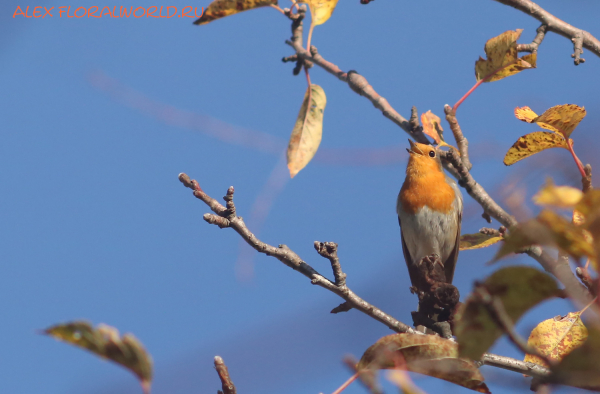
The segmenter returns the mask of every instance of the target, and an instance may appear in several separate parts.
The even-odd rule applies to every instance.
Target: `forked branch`
[[[215,224],[222,228],[231,228],[239,234],[248,244],[261,253],[274,257],[289,267],[299,272],[311,280],[311,283],[333,292],[345,300],[344,307],[340,311],[352,309],[356,309],[381,322],[394,331],[402,333],[418,333],[407,325],[397,320],[356,295],[345,283],[345,275],[342,271],[337,254],[337,245],[333,243],[315,243],[318,252],[330,260],[337,281],[333,282],[326,278],[304,261],[293,251],[285,245],[274,247],[259,240],[246,226],[242,218],[236,215],[235,206],[233,200],[234,188],[230,186],[224,199],[227,203],[227,208],[222,205],[203,191],[196,180],[191,180],[187,175],[182,173],[179,177],[180,181],[187,187],[193,190],[194,196],[201,200],[210,207],[214,214],[204,214],[204,220],[211,224]]]

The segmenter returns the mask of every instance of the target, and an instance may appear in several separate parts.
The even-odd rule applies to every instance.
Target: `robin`
[[[432,261],[442,265],[446,283],[451,284],[459,251],[459,244],[463,203],[461,192],[454,180],[445,174],[438,153],[432,146],[413,142],[409,140],[410,146],[406,177],[397,199],[397,211],[401,232],[403,254],[407,265],[412,285],[418,290],[423,290],[421,262],[423,258],[428,257]]]

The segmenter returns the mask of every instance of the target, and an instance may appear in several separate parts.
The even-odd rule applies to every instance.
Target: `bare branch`
[[[338,245],[333,242],[321,242],[315,241],[314,246],[318,253],[322,256],[330,260],[335,279],[335,283],[338,287],[346,285],[346,274],[342,272],[342,270],[337,253],[337,249]]]
[[[446,104],[444,107],[444,111],[446,115],[446,119],[448,122],[452,131],[458,147],[460,153],[460,157],[467,171],[471,171],[472,165],[469,159],[468,148],[468,142],[467,138],[463,135],[462,131],[459,125],[452,107]]]
[[[536,36],[533,41],[529,44],[517,44],[516,48],[518,52],[528,52],[532,53],[537,52],[539,46],[542,42],[545,36],[547,29],[547,25],[542,24],[540,27],[538,27]]]
[[[542,8],[531,0],[494,0],[500,3],[510,6],[523,12],[531,16],[540,21],[543,25],[547,26],[547,31],[551,31],[569,39],[574,43],[574,64],[577,65],[586,61],[580,57],[583,51],[582,48],[586,48],[596,55],[600,57],[600,41],[588,32],[577,28],[559,19]]]
[[[344,73],[338,66],[325,60],[318,52],[316,47],[311,46],[311,53],[305,50],[298,42],[294,41],[286,40],[286,44],[292,47],[300,58],[307,60],[319,66],[342,81],[347,83],[351,89],[360,95],[365,97],[371,101],[373,105],[381,111],[383,115],[399,126],[413,138],[418,142],[429,144],[429,142],[424,134],[420,131],[413,132],[408,120],[402,116],[390,105],[386,99],[378,94],[365,78],[353,70]]]
[[[227,367],[223,360],[220,356],[215,356],[214,361],[215,370],[216,369],[222,384],[222,391],[218,389],[218,394],[236,394],[236,390],[235,386],[231,380],[229,374]]]
[[[512,342],[524,353],[534,355],[542,359],[549,365],[552,363],[543,355],[535,349],[530,347],[527,342],[514,330],[514,323],[506,311],[502,302],[500,299],[491,295],[484,286],[478,286],[474,292],[481,301],[497,324],[507,335]]]
[[[294,252],[285,245],[274,247],[259,240],[246,226],[242,218],[235,215],[235,206],[233,202],[234,187],[229,188],[224,198],[227,202],[228,209],[206,194],[200,187],[196,180],[191,180],[187,175],[182,173],[179,177],[180,181],[187,187],[192,189],[195,196],[209,206],[216,215],[207,215],[218,225],[217,217],[224,218],[228,221],[228,227],[233,229],[251,246],[259,252],[276,258],[287,266],[299,272],[311,280],[311,283],[333,292],[345,300],[348,307],[356,309],[384,324],[394,331],[402,333],[417,333],[414,329],[392,317],[359,297],[344,284],[338,285],[324,277],[304,261]],[[333,266],[340,263],[336,255],[331,252],[332,265],[333,269],[338,272],[340,283],[345,275],[341,270]]]
[[[492,366],[524,374],[535,377],[546,378],[552,373],[549,369],[536,364],[498,355],[486,353],[483,356],[480,364]]]

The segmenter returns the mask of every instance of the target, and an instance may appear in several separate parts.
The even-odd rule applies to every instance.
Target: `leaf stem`
[[[457,101],[453,107],[453,111],[455,114],[457,110],[460,105],[476,88],[484,82],[485,82],[487,78],[485,78],[480,80],[465,94],[465,95]]]
[[[353,381],[357,379],[358,376],[358,372],[353,375],[337,389],[331,394],[339,394],[349,386]]]
[[[583,165],[575,153],[573,147],[573,141],[567,138],[567,145],[569,149],[581,174],[585,179],[586,175],[586,174],[584,170]]]

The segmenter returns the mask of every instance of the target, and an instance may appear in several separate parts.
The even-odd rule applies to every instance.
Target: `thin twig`
[[[493,296],[482,286],[478,286],[474,292],[479,298],[498,326],[506,333],[509,338],[522,352],[536,356],[542,359],[547,365],[551,365],[550,361],[536,349],[529,346],[526,340],[519,335],[514,329],[514,323],[506,311],[502,302],[499,298]]]
[[[246,226],[242,218],[236,215],[233,200],[234,189],[230,186],[225,197],[227,208],[208,195],[202,190],[197,181],[191,180],[187,175],[182,173],[179,177],[180,181],[187,187],[193,190],[194,196],[201,200],[210,207],[215,214],[205,214],[203,219],[212,224],[219,224],[216,218],[226,219],[228,223],[227,227],[232,228],[251,246],[259,252],[276,258],[289,267],[299,272],[311,280],[311,283],[317,285],[334,293],[344,299],[349,306],[362,312],[381,322],[394,331],[402,333],[417,333],[414,329],[399,321],[359,297],[345,285],[339,286],[323,276],[299,257],[296,253],[285,245],[273,246],[260,241]]]
[[[575,49],[574,54],[571,56],[575,58],[575,66],[583,62],[580,56],[584,47],[600,57],[600,41],[588,32],[577,28],[565,22],[551,14],[532,1],[530,0],[494,0],[500,3],[510,6],[523,12],[531,16],[547,26],[547,30],[556,33],[573,41]]]
[[[236,390],[235,386],[231,380],[227,367],[223,360],[220,356],[215,356],[214,361],[214,365],[222,384],[222,390],[218,390],[218,394],[236,394]]]
[[[363,76],[352,70],[344,73],[339,67],[332,63],[327,61],[320,55],[315,47],[312,45],[310,53],[301,46],[298,42],[287,40],[286,43],[294,49],[299,57],[309,61],[319,66],[342,81],[348,83],[349,87],[358,94],[365,97],[371,101],[375,107],[379,109],[385,117],[391,120],[400,127],[419,143],[429,143],[425,135],[421,132],[412,132],[409,122],[396,111],[388,102],[385,98],[379,95]]]
[[[549,369],[534,363],[526,362],[508,357],[487,353],[482,356],[481,362],[483,365],[487,365],[525,374],[530,376],[542,378],[546,378],[550,376],[551,372]]]
[[[531,43],[527,44],[516,44],[516,48],[518,52],[528,52],[533,53],[537,51],[543,40],[545,36],[547,29],[547,25],[543,24],[535,31],[537,32],[536,36]]]
[[[459,125],[452,107],[446,104],[444,107],[444,111],[446,116],[446,119],[450,126],[452,132],[456,141],[462,162],[466,169],[470,172],[472,165],[469,159],[468,146],[468,142],[467,138],[463,135],[462,131]]]

